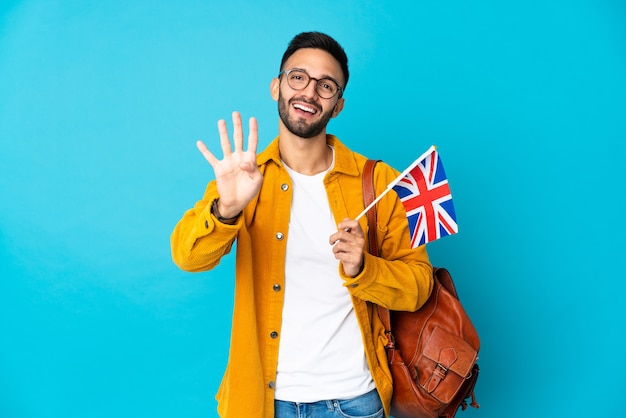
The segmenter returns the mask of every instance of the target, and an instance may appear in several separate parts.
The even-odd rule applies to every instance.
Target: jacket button
[[[278,337],[278,333],[276,331],[272,331],[270,334],[270,336],[273,340],[274,339]]]
[[[283,191],[287,191],[289,189],[289,185],[285,183],[281,185],[281,190]]]
[[[268,384],[268,386],[270,389],[274,389],[275,385],[275,382],[274,381],[270,381]]]
[[[276,238],[276,239],[281,240],[284,238],[284,234],[281,232],[279,232],[275,234]]]
[[[277,292],[279,292],[281,290],[281,286],[278,284],[274,284],[273,286],[273,290]]]
[[[209,229],[207,228],[209,227],[208,220],[205,220],[205,229]]]

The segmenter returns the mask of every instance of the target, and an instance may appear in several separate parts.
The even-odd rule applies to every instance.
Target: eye
[[[330,93],[334,93],[336,91],[336,87],[334,83],[334,82],[331,81],[326,79],[323,79],[318,82],[319,89],[320,88],[325,91]]]
[[[288,82],[291,87],[297,89],[301,89],[305,87],[308,83],[309,78],[307,74],[301,70],[293,70],[288,73]]]

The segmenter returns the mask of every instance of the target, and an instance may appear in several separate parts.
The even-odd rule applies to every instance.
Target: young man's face
[[[292,133],[303,138],[312,138],[323,132],[330,118],[336,117],[342,110],[344,101],[340,92],[331,98],[321,98],[317,90],[317,80],[327,78],[335,81],[342,88],[345,83],[343,73],[339,63],[328,53],[319,49],[306,48],[297,50],[286,62],[283,70],[289,70],[295,68],[303,70],[312,78],[307,86],[301,90],[296,90],[290,87],[287,81],[287,75],[283,74],[280,78],[272,80],[272,97],[278,101],[279,115],[284,126]]]

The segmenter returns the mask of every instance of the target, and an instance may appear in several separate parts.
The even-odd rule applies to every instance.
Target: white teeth
[[[305,106],[301,104],[294,104],[294,107],[298,109],[302,110],[309,113],[315,113],[315,109],[311,107]]]

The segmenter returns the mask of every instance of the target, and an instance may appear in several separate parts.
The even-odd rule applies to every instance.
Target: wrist
[[[220,222],[230,224],[234,224],[242,213],[242,211],[240,211],[234,215],[230,215],[226,210],[224,215],[219,208],[219,197],[213,201],[211,208],[211,212]]]

